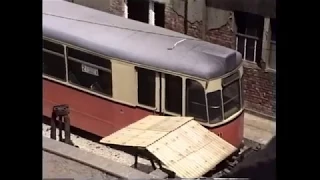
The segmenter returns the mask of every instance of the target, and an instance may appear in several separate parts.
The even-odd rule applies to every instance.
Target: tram
[[[238,147],[242,144],[244,125],[244,109],[242,83],[243,71],[241,54],[234,50],[207,42],[166,29],[127,19],[79,5],[60,0],[43,0],[43,115],[50,118],[53,106],[67,103],[70,107],[71,125],[99,136],[104,137],[148,115],[187,116],[192,116],[200,123],[233,145]]]

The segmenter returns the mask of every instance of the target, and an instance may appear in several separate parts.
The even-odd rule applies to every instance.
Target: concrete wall
[[[187,33],[188,35],[203,39],[210,42],[233,48],[235,47],[235,36],[233,32],[233,13],[230,11],[226,11],[217,9],[210,7],[206,7],[206,12],[204,12],[205,6],[204,7],[205,0],[188,0],[188,24]],[[172,30],[184,33],[184,8],[185,4],[184,0],[172,0],[166,7],[165,17],[166,17],[165,23],[165,27]],[[207,22],[205,28],[203,25],[203,19]]]
[[[226,47],[235,48],[235,42],[236,40],[234,15],[232,11],[223,10],[211,7],[205,7],[205,0],[188,0],[188,11],[187,34],[191,36],[206,40],[212,43],[219,44]],[[275,86],[276,88],[275,73],[273,72],[265,72],[255,65],[245,64],[244,73],[245,101],[247,109],[269,116],[275,116],[276,111]],[[184,22],[185,7],[184,0],[162,0],[166,2],[165,15],[165,28],[173,30],[182,33],[185,31]],[[92,7],[96,7],[105,11],[121,16],[123,16],[124,10],[124,0],[75,0],[75,2],[80,2],[85,5]],[[103,1],[105,5],[100,5]]]

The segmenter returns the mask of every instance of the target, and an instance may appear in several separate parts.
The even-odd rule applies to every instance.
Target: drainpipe
[[[185,0],[185,4],[184,9],[185,10],[184,13],[184,33],[187,34],[188,32],[188,0]]]
[[[202,39],[205,40],[206,40],[206,36],[207,24],[207,9],[206,0],[204,0],[202,8],[202,31],[201,29],[202,33]]]

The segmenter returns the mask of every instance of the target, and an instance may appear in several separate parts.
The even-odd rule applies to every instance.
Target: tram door
[[[152,70],[147,69],[138,67],[136,67],[138,84],[138,103],[141,108],[141,105],[144,109],[148,109],[148,111],[150,111],[155,115],[160,113],[161,105],[160,107],[161,101],[161,88],[160,77],[159,73]]]
[[[160,91],[161,100],[160,105],[161,103],[161,110],[162,114],[166,115],[181,116],[182,114],[182,81],[183,81],[181,77],[169,74],[162,74],[161,77],[161,93]]]

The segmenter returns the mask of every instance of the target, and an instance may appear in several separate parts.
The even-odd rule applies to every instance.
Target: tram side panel
[[[243,139],[244,135],[244,111],[242,111],[236,118],[222,125],[211,128],[210,127],[208,128],[210,131],[215,133],[221,137],[228,142],[236,147],[240,147],[242,144]]]
[[[43,114],[48,117],[51,117],[52,107],[56,105],[63,104],[68,104],[70,107],[70,111],[71,125],[80,129],[84,130],[102,137],[107,136],[120,129],[136,121],[154,113],[149,111],[138,108],[132,107],[109,101],[109,100],[97,97],[84,92],[79,91],[75,89],[43,79]]]
[[[70,107],[70,111],[71,125],[80,129],[84,130],[102,137],[107,136],[136,121],[154,113],[153,112],[135,107],[131,107],[117,103],[82,92],[50,81],[43,79],[43,114],[48,117],[51,117],[52,107],[61,104],[68,104]],[[243,131],[244,113],[242,112],[239,116],[225,124],[208,129],[217,134],[233,145],[237,147],[241,145],[243,138]]]

